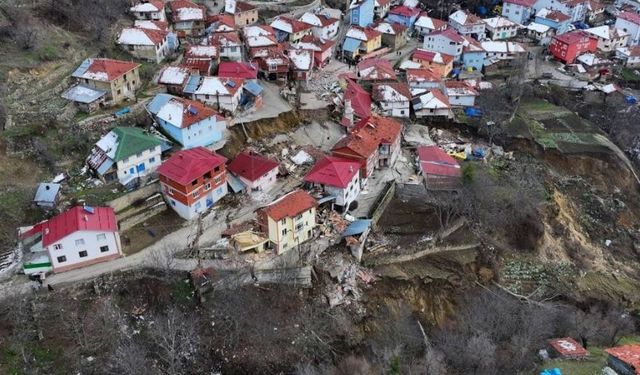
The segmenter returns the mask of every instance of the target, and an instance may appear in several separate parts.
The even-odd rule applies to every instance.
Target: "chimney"
[[[346,124],[347,128],[351,128],[353,126],[354,122],[354,112],[351,104],[351,100],[347,99],[345,102],[344,109],[344,117],[346,120]]]
[[[353,166],[351,165],[349,165],[349,172],[352,173],[353,173]]]
[[[87,215],[83,215],[83,218],[85,222],[88,222],[88,216]]]

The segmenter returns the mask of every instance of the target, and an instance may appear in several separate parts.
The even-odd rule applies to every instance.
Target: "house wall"
[[[536,17],[534,22],[551,27],[552,29],[556,30],[555,34],[562,34],[568,31],[570,23],[570,19],[562,22],[556,22],[552,20],[546,19],[547,18]]]
[[[233,95],[220,95],[198,94],[193,95],[195,99],[207,105],[220,110],[225,110],[234,113],[237,109],[239,103],[240,97],[242,90],[242,84]]]
[[[178,32],[180,31],[184,32],[188,36],[201,36],[204,32],[204,21],[186,21],[184,22],[177,22],[173,24],[173,29]]]
[[[239,12],[234,15],[234,19],[236,26],[241,27],[253,24],[258,21],[258,8],[243,12]]]
[[[412,61],[416,62],[421,64],[422,68],[432,69],[436,73],[443,77],[447,77],[453,68],[453,62],[446,64],[442,64],[434,63],[417,58],[412,58]]]
[[[515,27],[507,27],[491,28],[487,26],[487,32],[490,36],[492,40],[502,40],[511,38],[516,36],[517,32],[517,28]]]
[[[140,45],[120,44],[121,49],[135,57],[148,61],[152,61],[156,63],[162,62],[171,52],[166,37],[161,43],[155,46]]]
[[[417,118],[432,117],[442,117],[451,118],[452,114],[450,109],[442,108],[440,109],[422,109],[415,111],[415,115]]]
[[[413,17],[408,17],[396,14],[388,14],[386,19],[388,22],[401,24],[407,27],[407,28],[411,28],[415,22],[417,18],[417,16]]]
[[[183,218],[189,220],[195,217],[210,207],[227,194],[226,172],[224,166],[219,166],[208,172],[212,176],[206,179],[204,174],[195,180],[195,184],[190,183],[185,186],[178,183],[162,175],[159,176],[162,193],[169,206]]]
[[[356,173],[351,180],[346,188],[337,187],[328,185],[320,185],[324,190],[328,194],[336,196],[335,205],[347,208],[352,202],[356,200],[360,193],[360,184],[359,173]]]
[[[410,102],[408,99],[407,101],[393,102],[380,102],[380,105],[383,111],[383,115],[387,116],[396,117],[403,117],[408,118],[410,114]]]
[[[289,40],[290,42],[294,43],[300,40],[305,36],[310,35],[313,33],[312,28],[307,29],[303,30],[300,31],[289,35]]]
[[[369,53],[381,48],[382,42],[382,37],[381,35],[377,37],[372,39],[371,39],[365,43],[365,47],[366,51],[365,53]]]
[[[438,89],[442,91],[444,91],[442,82],[419,81],[408,81],[408,86],[409,84],[410,89],[417,89],[419,88],[432,90],[430,89]]]
[[[132,13],[135,18],[139,20],[149,20],[162,21],[166,21],[166,16],[163,8],[162,10],[161,10],[157,12],[134,12]]]
[[[257,180],[253,181],[241,176],[237,176],[247,187],[251,191],[267,191],[276,183],[277,179],[277,175],[279,168],[275,168],[273,169],[257,179]]]
[[[618,48],[626,46],[628,42],[628,35],[620,38],[608,39],[597,37],[597,49],[603,52],[611,52]]]
[[[484,65],[484,62],[486,58],[486,52],[466,52],[468,53],[463,53],[462,58],[463,66],[466,70],[469,67],[471,67],[478,71],[481,71]]]
[[[107,82],[82,78],[78,79],[78,82],[93,88],[107,91],[106,100],[110,105],[115,105],[121,103],[126,98],[131,97],[135,97],[135,92],[141,85],[138,67],[118,79],[111,82]]]
[[[531,17],[533,13],[532,8],[528,8],[517,4],[508,3],[504,2],[502,10],[502,16],[510,20],[519,24],[526,24]]]
[[[235,61],[241,61],[243,56],[242,47],[238,45],[239,46],[229,46],[219,47],[220,53],[220,57],[224,57],[230,60]]]
[[[163,183],[163,195],[167,202],[168,206],[172,208],[182,219],[190,220],[199,216],[203,212],[214,205],[214,204],[228,193],[228,188],[225,179],[224,183],[220,184],[207,190],[202,189],[203,193],[197,199],[190,200],[190,204],[186,204],[178,199],[179,195],[174,191],[174,194],[168,194],[165,189],[169,186]]]
[[[340,22],[334,22],[334,23],[325,27],[319,26],[315,26],[312,28],[312,32],[314,36],[319,38],[326,39],[331,39],[337,34],[339,27]]]
[[[161,119],[156,118],[156,120],[162,129],[174,140],[182,145],[184,149],[188,149],[201,146],[207,146],[222,140],[224,131],[226,127],[226,123],[223,121],[217,121],[215,117],[211,117],[205,119],[186,128],[179,128]]]
[[[278,254],[281,254],[305,242],[313,237],[313,229],[316,224],[316,208],[312,207],[296,217],[287,217],[277,222],[267,216],[269,240],[273,243]]]
[[[569,45],[556,39],[553,39],[549,46],[549,51],[558,59],[568,64],[573,63],[576,57],[586,52],[595,52],[597,47],[597,42],[595,38],[585,38],[580,42]]]
[[[561,0],[537,0],[533,7],[534,14],[538,12],[541,8],[546,8],[554,10],[558,10],[571,17],[570,22],[571,23],[584,21],[587,13],[587,8],[585,3],[580,3],[574,6],[569,6]]]
[[[349,23],[353,25],[357,25],[363,27],[368,26],[373,23],[375,2],[374,0],[365,0],[360,6],[350,10],[349,13]]]
[[[116,164],[117,174],[118,178],[121,183],[133,174],[137,177],[143,177],[155,172],[161,163],[161,146],[157,146],[154,148],[145,150],[137,155],[133,155],[123,160],[118,161]]]
[[[466,95],[460,96],[450,95],[452,96],[448,96],[449,100],[451,106],[457,106],[470,107],[475,105],[475,96],[471,95]]]
[[[383,6],[375,6],[375,0],[374,2],[374,15],[379,18],[381,19],[385,17],[390,9],[391,4],[390,2],[386,4]]]
[[[442,53],[453,56],[459,61],[463,51],[462,43],[456,43],[447,38],[440,35],[430,36],[426,35],[424,39],[423,44],[423,48],[430,51]]]
[[[640,26],[626,20],[618,18],[615,24],[615,28],[622,30],[629,34],[627,42],[628,46],[633,46],[640,45]]]
[[[462,25],[450,19],[449,21],[449,25],[458,31],[462,35],[477,35],[476,39],[481,40],[485,38],[486,29],[484,23],[480,23],[472,25]]]
[[[55,273],[63,272],[99,262],[110,260],[121,256],[121,246],[119,236],[117,232],[101,231],[77,231],[46,247]],[[87,251],[87,257],[80,257],[79,251]],[[107,246],[108,250],[103,252],[99,249],[103,246]],[[58,258],[65,255],[67,261],[60,261]],[[57,244],[63,245],[61,249],[54,249]],[[76,245],[76,240],[81,240],[85,243]],[[98,239],[98,235],[104,235],[105,239]]]

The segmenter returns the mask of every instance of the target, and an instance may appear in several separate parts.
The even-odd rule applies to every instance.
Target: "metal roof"
[[[55,203],[56,198],[61,186],[60,184],[52,183],[39,183],[38,187],[33,201],[37,203]]]
[[[63,98],[71,101],[88,104],[93,102],[99,99],[105,95],[107,91],[93,88],[83,85],[79,84],[70,88],[62,94]]]

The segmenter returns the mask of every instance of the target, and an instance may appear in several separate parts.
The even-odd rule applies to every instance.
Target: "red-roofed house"
[[[556,59],[566,64],[572,64],[579,55],[586,53],[594,53],[597,49],[597,39],[589,34],[581,30],[574,31],[554,36],[554,37],[549,45],[549,51]]]
[[[402,126],[400,123],[390,118],[374,116],[359,121],[351,132],[336,143],[332,149],[332,155],[360,162],[361,183],[364,185],[373,172],[374,168],[381,168],[393,166],[400,152],[400,138]]]
[[[202,79],[198,87],[193,94],[193,98],[207,105],[219,110],[234,113],[238,108],[243,89],[244,80],[240,78],[231,78],[213,77],[209,76]]]
[[[453,117],[451,106],[449,99],[440,89],[417,89],[414,97],[411,102],[413,107],[416,118],[432,118],[449,119]]]
[[[169,31],[141,28],[124,28],[120,33],[116,42],[121,48],[133,56],[142,59],[159,63],[163,61],[172,52],[169,46],[168,37]]]
[[[333,55],[333,49],[335,42],[331,40],[317,38],[313,36],[305,36],[301,41],[297,43],[292,45],[293,48],[307,50],[312,51],[314,60],[314,66],[317,68],[321,68],[327,65]]]
[[[249,63],[243,62],[221,62],[218,67],[218,77],[229,78],[241,78],[247,80],[253,80],[257,79],[258,72],[256,67],[255,67]]]
[[[390,9],[386,18],[387,21],[393,23],[399,23],[403,25],[408,28],[412,28],[415,22],[420,14],[420,9],[416,8],[409,7],[402,5],[401,6],[397,6]]]
[[[454,106],[470,107],[475,105],[475,98],[479,95],[477,91],[467,83],[463,81],[446,81],[445,84],[446,91],[445,91],[451,105]]]
[[[410,109],[411,93],[407,83],[392,82],[390,83],[382,83],[374,84],[372,90],[372,97],[380,106],[382,110],[382,115],[387,116],[408,118],[410,114]]]
[[[589,354],[586,349],[572,338],[568,337],[564,337],[550,340],[549,343],[551,355],[553,358],[570,359],[582,359],[586,358]]]
[[[207,28],[207,32],[212,34],[221,33],[232,32],[237,31],[235,21],[233,15],[225,14],[218,14],[214,15],[207,16],[206,24]]]
[[[395,23],[378,21],[373,27],[382,34],[382,44],[390,49],[395,50],[400,48],[407,44],[407,34],[408,28],[400,23]]]
[[[129,11],[137,20],[143,20],[166,21],[165,9],[165,5],[163,0],[145,0],[147,1],[142,1],[135,5],[130,8]]]
[[[217,47],[209,45],[187,45],[185,48],[183,65],[194,71],[198,71],[202,75],[206,76],[211,74],[216,68],[220,60]]]
[[[371,107],[372,101],[369,93],[354,81],[348,78],[346,78],[347,86],[344,93],[345,112],[342,122],[343,125],[349,128],[353,126],[356,118],[359,119],[371,117]]]
[[[238,32],[226,32],[224,33],[215,33],[208,36],[207,43],[208,45],[216,47],[218,49],[220,57],[235,61],[242,61],[244,43],[240,39]]]
[[[113,209],[109,207],[76,206],[49,219],[41,222],[25,230],[21,230],[20,237],[23,244],[31,250],[26,254],[30,257],[24,261],[24,272],[29,274],[52,271],[58,273],[122,257],[121,246],[115,214]]]
[[[478,40],[482,40],[485,38],[486,26],[482,19],[471,13],[467,10],[459,10],[449,15],[448,24],[462,35],[469,35]]]
[[[277,254],[281,254],[310,239],[313,238],[313,230],[316,225],[316,211],[317,201],[306,192],[298,189],[291,192],[277,199],[269,205],[262,208],[257,211],[257,220],[261,231],[267,235]]]
[[[72,77],[76,78],[78,83],[83,86],[94,90],[103,92],[107,103],[113,105],[121,103],[125,99],[135,98],[135,92],[141,85],[139,70],[140,64],[132,62],[101,58],[88,58],[72,73]]]
[[[193,219],[206,210],[227,194],[226,172],[225,167],[226,159],[219,155],[203,147],[197,147],[192,149],[179,151],[163,162],[158,171],[162,194],[170,207],[180,216],[187,220]]]
[[[465,40],[454,28],[450,28],[433,32],[424,36],[423,47],[425,50],[442,53],[447,55],[454,56],[458,61],[461,57],[463,52],[463,48],[465,44]]]
[[[434,52],[421,49],[415,49],[411,56],[411,60],[420,64],[422,68],[429,69],[441,77],[446,77],[453,69],[454,56],[449,55],[437,52]]]
[[[358,76],[361,81],[379,81],[396,80],[397,78],[396,74],[390,61],[382,58],[368,58],[370,59],[365,59],[358,63],[356,71]]]
[[[311,190],[312,195],[318,194],[321,196],[332,195],[336,197],[335,204],[342,211],[348,209],[352,202],[356,200],[360,192],[360,185],[359,176],[360,164],[356,161],[330,156],[328,156],[316,162],[316,163],[304,178]]]
[[[440,31],[445,30],[448,26],[447,22],[439,19],[430,17],[426,12],[422,12],[414,24],[414,27],[420,36],[426,35],[435,31]]]
[[[315,37],[324,39],[328,39],[332,38],[337,35],[340,23],[339,19],[330,18],[323,15],[306,12],[300,17],[300,21],[312,25],[312,32]]]
[[[206,17],[207,14],[205,5],[196,4],[188,0],[173,0],[168,3],[168,8],[172,22],[173,28],[179,37],[190,36],[199,36],[204,33]]]
[[[636,46],[640,45],[640,14],[628,11],[622,11],[618,16],[614,25],[616,29],[619,29],[629,34],[628,45],[631,46]]]
[[[457,188],[461,185],[462,177],[460,166],[456,160],[435,144],[431,146],[419,146],[417,149],[417,160],[421,174],[423,175],[426,188],[430,190],[452,190]]]
[[[258,21],[258,9],[254,6],[247,2],[242,1],[230,0],[225,0],[225,12],[234,16],[235,24],[239,27],[247,26],[254,23]]]
[[[284,16],[278,16],[270,25],[275,31],[275,35],[278,41],[281,42],[287,41],[291,43],[294,43],[300,40],[305,36],[313,34],[313,26],[304,22],[300,21]]]
[[[441,76],[436,72],[432,70],[428,69],[418,68],[420,69],[407,69],[406,74],[407,82],[411,90],[412,89],[441,89],[443,86],[443,81]]]
[[[635,344],[633,345],[626,345],[605,349],[605,352],[609,355],[607,359],[607,365],[617,372],[617,374],[624,375],[640,375],[640,344]]]
[[[249,191],[267,191],[275,184],[280,164],[277,160],[268,158],[251,151],[243,151],[234,158],[232,162],[228,164],[227,169],[235,176],[242,181]]]

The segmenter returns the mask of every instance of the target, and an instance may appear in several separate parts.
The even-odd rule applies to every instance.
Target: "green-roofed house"
[[[108,183],[117,179],[125,187],[134,187],[154,173],[161,163],[161,141],[140,128],[134,127],[116,127],[98,141],[93,148],[91,154],[87,160],[88,166],[102,179]]]

